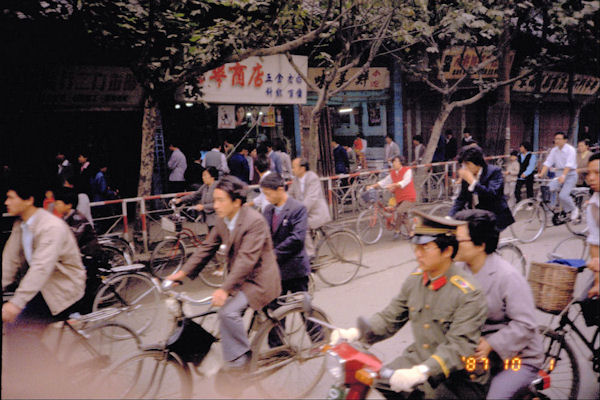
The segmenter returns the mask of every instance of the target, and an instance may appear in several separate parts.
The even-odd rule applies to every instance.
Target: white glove
[[[347,329],[336,329],[331,332],[329,345],[336,345],[343,340],[350,342],[356,341],[360,336],[360,331],[356,328],[351,328]]]
[[[423,383],[427,380],[427,367],[422,365],[418,365],[408,369],[396,369],[389,380],[391,389],[396,392],[411,392],[416,385]]]

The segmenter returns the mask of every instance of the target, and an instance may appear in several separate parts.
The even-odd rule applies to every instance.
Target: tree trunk
[[[152,181],[155,153],[155,133],[158,123],[157,119],[158,113],[158,106],[149,94],[144,101],[144,109],[142,125],[142,132],[141,152],[139,176],[137,196],[147,196],[151,194],[152,186]]]
[[[441,104],[440,111],[433,125],[428,143],[424,154],[422,163],[427,164],[431,162],[439,140],[444,125],[451,112],[454,107],[445,99],[443,99]],[[416,171],[414,180],[417,190],[418,200],[420,202],[421,192],[418,188],[422,188],[427,174],[428,168],[420,168]]]
[[[322,112],[322,109],[318,109],[315,107],[311,112],[310,124],[308,141],[305,145],[303,152],[305,157],[309,162],[309,166],[312,171],[317,171],[319,152],[319,124]]]

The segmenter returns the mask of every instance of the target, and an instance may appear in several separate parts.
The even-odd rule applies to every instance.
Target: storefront
[[[193,95],[190,87],[183,87],[178,91],[173,109],[166,118],[171,131],[193,143],[196,152],[208,150],[226,140],[235,144],[244,142],[254,146],[267,140],[272,142],[283,141],[289,152],[294,156],[299,150],[299,141],[297,137],[299,118],[293,105],[306,103],[306,84],[284,55],[263,57],[251,57],[240,62],[226,64],[202,75],[198,82],[202,87],[202,94]],[[307,70],[307,58],[303,56],[293,56],[294,63],[305,75]]]

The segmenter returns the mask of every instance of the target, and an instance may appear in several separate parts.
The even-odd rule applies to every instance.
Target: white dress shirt
[[[561,150],[557,145],[552,149],[545,162],[544,161],[544,166],[551,168],[553,167],[561,170],[565,168],[570,168],[570,173],[575,171],[577,167],[576,156],[576,151],[574,147],[566,143]]]

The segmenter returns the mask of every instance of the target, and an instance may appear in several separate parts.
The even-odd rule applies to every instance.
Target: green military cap
[[[468,222],[454,219],[450,217],[441,217],[427,214],[421,211],[416,210],[412,213],[419,218],[415,227],[411,242],[415,244],[424,244],[433,241],[439,236],[455,236],[457,226],[464,225]]]

